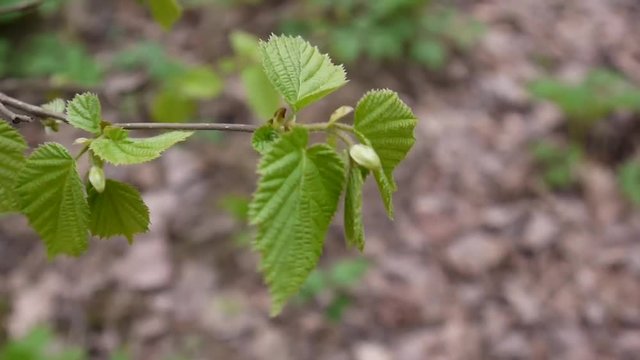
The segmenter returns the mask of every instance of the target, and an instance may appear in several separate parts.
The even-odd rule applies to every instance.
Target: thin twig
[[[149,130],[153,129],[162,130],[204,130],[223,131],[252,132],[258,128],[258,125],[246,124],[204,123],[114,123],[113,126],[131,130]],[[41,107],[30,104],[24,102],[6,95],[0,92],[0,106],[4,107],[2,104],[12,107],[41,118],[53,118],[64,122],[69,123],[68,119],[64,114],[47,110]]]
[[[4,114],[10,120],[15,124],[22,122],[31,122],[32,120],[30,116],[15,113],[6,107],[4,104],[0,103],[0,113]]]
[[[0,15],[4,15],[14,13],[24,13],[32,11],[39,7],[42,3],[42,0],[36,0],[32,1],[27,1],[20,3],[0,7]]]

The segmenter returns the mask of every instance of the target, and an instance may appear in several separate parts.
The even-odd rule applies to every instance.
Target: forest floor
[[[553,105],[532,99],[525,90],[527,82],[549,73],[540,58],[562,79],[579,79],[592,68],[607,65],[640,83],[640,7],[636,2],[600,0],[486,0],[467,3],[464,9],[486,25],[486,33],[471,52],[450,62],[438,77],[417,67],[381,66],[375,74],[366,68],[346,67],[352,81],[336,95],[316,108],[321,114],[347,102],[353,104],[367,88],[386,87],[397,90],[418,115],[417,141],[406,162],[397,170],[396,221],[389,221],[372,183],[367,184],[364,209],[367,240],[364,256],[372,265],[350,295],[352,303],[338,322],[329,321],[324,313],[330,299],[324,295],[305,303],[291,303],[277,319],[268,317],[268,292],[256,270],[257,256],[234,239],[250,230],[221,209],[218,202],[228,194],[250,195],[254,187],[256,158],[247,134],[226,134],[215,143],[202,138],[171,150],[161,160],[129,169],[108,168],[109,175],[130,181],[142,190],[151,210],[152,229],[129,246],[124,238],[112,241],[93,240],[87,256],[47,261],[42,245],[21,216],[0,219],[0,332],[18,337],[40,322],[49,323],[65,340],[88,349],[92,359],[107,359],[109,353],[124,346],[138,359],[164,359],[170,354],[182,354],[189,359],[320,359],[332,360],[513,359],[637,359],[640,352],[640,215],[621,196],[611,164],[588,159],[580,168],[580,189],[554,193],[543,187],[529,148],[537,140],[558,136],[564,117]],[[116,0],[106,14],[86,11],[67,24],[90,41],[103,22],[117,22],[130,36],[159,38],[188,57],[209,60],[228,50],[226,35],[238,26],[266,37],[273,29],[268,13],[238,10],[222,13],[187,14],[187,19],[170,34],[162,34],[143,12]],[[222,100],[206,106],[206,115],[245,123],[249,112],[241,106],[232,81]],[[339,219],[327,235],[323,266],[358,255],[345,248]],[[115,91],[130,79],[110,73],[105,92]],[[40,129],[24,128],[33,146],[45,138]],[[29,89],[16,89],[12,94],[35,102],[40,96]],[[118,102],[106,100],[107,118],[118,118]],[[78,135],[65,128],[55,139],[68,142]],[[98,57],[106,54],[100,43],[91,45]]]

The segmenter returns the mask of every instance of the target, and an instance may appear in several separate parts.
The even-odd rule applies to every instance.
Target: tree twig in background
[[[0,101],[0,114],[4,114],[4,116],[5,116],[14,123],[27,122],[31,122],[32,120],[29,116],[15,113],[9,109],[3,104]]]
[[[0,15],[3,15],[15,13],[24,13],[28,12],[33,11],[37,8],[42,4],[42,0],[34,0],[32,1],[24,1],[24,2],[0,7]]]
[[[224,131],[247,132],[254,132],[258,127],[257,125],[247,124],[204,123],[114,123],[113,125],[124,129],[135,130],[149,130],[153,129],[162,130],[203,130]],[[8,112],[7,115],[12,114],[19,116],[25,116],[30,119],[27,115],[18,115],[5,108],[8,106],[41,118],[53,118],[64,122],[69,123],[68,119],[64,114],[47,110],[41,107],[26,103],[0,92],[0,113],[4,107]],[[12,121],[16,122],[12,117]]]

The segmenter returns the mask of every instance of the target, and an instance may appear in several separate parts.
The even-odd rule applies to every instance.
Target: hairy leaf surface
[[[279,36],[272,35],[268,42],[261,42],[261,47],[262,60],[266,75],[274,86],[292,107],[296,111],[334,91],[346,83],[346,74],[343,67],[334,65],[328,55],[320,53],[318,49],[299,37]]]
[[[92,186],[88,186],[88,201],[91,212],[90,223],[90,228],[92,235],[104,238],[120,235],[125,236],[131,244],[134,234],[147,232],[149,224],[149,210],[138,191],[130,185],[113,180],[107,178],[104,190],[101,194]]]
[[[261,176],[257,190],[250,205],[249,214],[251,221],[258,226],[258,234],[254,245],[261,255],[261,268],[265,276],[272,298],[272,315],[278,314],[289,297],[296,294],[308,275],[315,267],[321,254],[325,235],[337,207],[345,176],[343,162],[336,152],[327,145],[317,145],[307,149],[308,131],[298,128],[282,136],[264,156],[260,162],[258,171]]]
[[[18,200],[15,190],[15,186],[18,172],[25,162],[24,152],[27,148],[27,144],[22,136],[4,120],[0,119],[0,213],[19,211]]]
[[[67,109],[67,117],[71,125],[77,128],[96,134],[100,134],[101,110],[100,102],[98,98],[95,94],[85,93],[84,94],[76,95],[72,100],[68,102]]]
[[[82,182],[78,174],[75,161],[64,147],[55,143],[46,143],[34,151],[28,158],[19,176],[17,190],[20,200],[21,210],[27,217],[30,224],[43,239],[50,257],[60,254],[79,255],[87,249],[89,210]]]
[[[280,134],[270,125],[264,125],[255,131],[252,137],[252,145],[255,150],[261,154],[265,154],[280,137]]]
[[[348,245],[363,251],[365,242],[363,221],[362,220],[362,189],[364,181],[363,170],[351,160],[348,175],[345,197],[344,200],[344,230],[346,239]]]
[[[193,134],[192,132],[178,131],[168,132],[154,137],[144,138],[129,138],[128,133],[122,129],[110,131],[110,135],[96,139],[91,142],[90,149],[101,159],[114,165],[133,164],[143,163],[157,158],[166,150],[177,143],[183,141]]]
[[[357,104],[354,117],[354,126],[359,135],[365,138],[360,140],[372,146],[380,158],[383,171],[374,172],[379,188],[385,202],[389,214],[391,217],[393,212],[391,199],[392,193],[397,189],[393,177],[393,170],[403,160],[415,141],[414,132],[417,120],[409,107],[400,99],[396,93],[390,90],[375,90],[367,93]]]

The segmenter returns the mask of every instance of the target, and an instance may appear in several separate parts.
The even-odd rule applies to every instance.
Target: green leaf
[[[178,4],[177,0],[149,0],[149,4],[151,9],[152,15],[154,17],[155,21],[162,25],[166,30],[170,29],[173,25],[180,17],[182,13],[182,7]]]
[[[174,88],[166,88],[154,95],[151,106],[151,117],[157,122],[162,122],[166,123],[171,122],[186,122],[195,115],[197,109],[197,105],[193,99],[188,98]]]
[[[258,63],[260,60],[260,54],[259,39],[255,36],[249,33],[243,31],[239,31],[235,30],[230,35],[230,43],[235,55],[242,59],[247,60]]]
[[[83,185],[76,168],[76,162],[64,147],[56,143],[46,143],[34,151],[27,159],[25,165],[19,175],[16,189],[20,198],[21,208],[32,226],[45,242],[49,256],[53,257],[59,254],[79,255],[86,250],[88,243],[89,208],[86,199]]]
[[[398,96],[394,91],[386,90],[376,90],[368,92],[357,104],[354,117],[354,126],[359,135],[365,138],[360,140],[373,147],[380,158],[383,171],[374,172],[381,193],[385,202],[388,214],[392,217],[393,210],[391,196],[396,189],[396,185],[393,179],[393,170],[403,160],[415,141],[414,132],[417,123],[417,119],[410,109]]]
[[[119,235],[125,236],[131,244],[132,243],[134,234],[148,232],[149,222],[149,210],[138,191],[130,185],[113,180],[107,179],[104,191],[100,193],[92,186],[88,186],[88,201],[91,212],[90,225],[91,233],[95,236],[106,238]]]
[[[264,155],[272,146],[274,142],[280,138],[280,134],[270,125],[264,125],[255,131],[252,137],[252,145],[255,150],[259,153]]]
[[[281,106],[280,94],[276,91],[261,67],[257,65],[253,65],[247,67],[241,71],[240,75],[246,94],[248,105],[256,116],[262,119],[267,119]]]
[[[4,120],[0,119],[0,213],[19,211],[19,204],[17,196],[15,192],[15,185],[18,173],[25,161],[24,152],[27,148],[27,144],[22,136]]]
[[[188,69],[178,78],[173,86],[175,86],[177,92],[190,99],[203,100],[211,99],[219,95],[223,88],[223,80],[212,70],[203,66]]]
[[[87,93],[76,95],[72,100],[68,102],[67,109],[67,117],[71,125],[75,127],[89,132],[95,134],[99,134],[101,130],[100,128],[101,116],[101,106],[98,98],[95,94]]]
[[[299,37],[279,36],[272,35],[267,43],[261,42],[262,61],[266,74],[274,86],[283,96],[296,112],[297,111],[334,91],[346,83],[346,74],[343,67],[334,65],[328,55],[320,53],[318,49]]]
[[[350,162],[345,196],[344,201],[344,228],[345,236],[348,245],[356,248],[363,252],[365,242],[364,229],[362,217],[362,189],[364,181],[363,170],[358,166],[352,162]]]
[[[154,137],[144,138],[129,138],[128,133],[124,130],[119,130],[110,137],[101,137],[92,141],[89,148],[100,158],[105,161],[115,165],[136,164],[147,162],[157,158],[166,150],[177,143],[185,140],[194,133],[192,132],[178,131],[168,132]]]
[[[265,276],[272,298],[271,314],[276,316],[281,310],[287,299],[296,294],[308,275],[315,267],[321,254],[325,235],[336,209],[343,186],[345,174],[343,162],[336,152],[327,145],[317,145],[307,149],[308,133],[305,129],[297,128],[282,136],[264,156],[260,162],[258,170],[261,177],[249,209],[249,216],[252,223],[259,227],[254,247],[261,253],[261,269]]]
[[[66,108],[66,105],[63,99],[57,98],[54,99],[47,103],[42,105],[43,108],[47,110],[59,113],[64,113]]]

